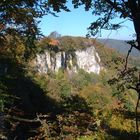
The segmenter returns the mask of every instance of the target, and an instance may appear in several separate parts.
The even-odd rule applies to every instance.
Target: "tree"
[[[88,29],[89,31],[87,35],[88,37],[92,35],[93,36],[101,32],[102,29],[109,30],[116,30],[120,28],[122,23],[123,23],[127,20],[128,20],[132,21],[134,26],[136,37],[136,43],[133,41],[128,43],[132,44],[131,45],[131,47],[126,58],[125,70],[122,72],[123,76],[126,72],[127,75],[129,75],[129,73],[127,74],[127,63],[129,55],[133,47],[134,47],[140,51],[140,27],[139,29],[140,21],[140,0],[73,0],[74,7],[77,8],[79,5],[84,4],[85,6],[85,10],[87,10],[91,9],[94,16],[99,16],[99,17],[95,22],[91,23],[90,27]],[[133,89],[137,91],[138,95],[138,98],[136,108],[136,124],[137,134],[139,135],[138,119],[137,110],[139,102],[140,97],[139,87],[140,83],[140,79],[135,85],[135,86]],[[112,19],[117,18],[115,17],[122,19],[122,22],[117,23],[113,23],[112,20]],[[127,80],[126,82],[128,82]]]
[[[3,46],[6,42],[6,38],[4,37],[8,35],[17,36],[18,34],[26,46],[27,46],[32,48],[34,45],[34,40],[38,37],[39,33],[39,30],[37,26],[38,24],[38,18],[40,18],[44,15],[47,14],[51,14],[55,15],[52,11],[60,12],[60,8],[62,10],[68,11],[68,10],[65,5],[66,1],[66,0],[53,1],[51,0],[29,0],[31,1],[23,0],[1,0],[0,3],[0,45]]]
[[[23,0],[16,0],[12,1],[8,0],[1,0],[0,5],[0,31],[1,39],[3,39],[3,35],[8,34],[19,34],[22,36],[24,36],[30,40],[35,39],[37,34],[39,33],[39,31],[37,27],[38,21],[37,23],[37,18],[41,18],[44,15],[49,13],[55,15],[54,10],[55,12],[59,12],[62,10],[69,11],[69,10],[66,5],[67,1],[65,0],[60,0],[56,1],[50,0],[33,0],[29,1]],[[87,0],[72,0],[72,5],[73,3],[74,8],[78,8],[81,5],[85,5],[85,10],[92,10],[94,15],[100,17],[94,22],[90,24],[92,25],[88,28],[89,30],[89,34],[87,35],[94,35],[98,33],[101,29],[114,30],[115,30],[121,27],[121,23],[112,23],[111,20],[117,17],[121,18],[122,19],[129,20],[133,22],[136,34],[136,40],[138,43],[138,45],[132,45],[139,50],[140,50],[140,27],[139,29],[140,21],[140,0]]]
[[[74,7],[77,8],[79,5],[84,4],[85,6],[85,10],[87,10],[91,9],[94,16],[99,16],[99,17],[95,22],[91,23],[90,27],[88,28],[89,32],[88,36],[91,35],[95,36],[94,35],[101,31],[101,29],[112,30],[116,30],[120,28],[121,27],[121,23],[126,22],[124,21],[129,20],[133,22],[136,35],[136,40],[138,44],[138,45],[133,44],[133,47],[137,48],[140,52],[140,27],[139,29],[140,21],[140,0],[73,0]],[[122,19],[122,22],[118,23],[114,23],[110,21],[112,21],[112,19],[117,18],[115,17]]]

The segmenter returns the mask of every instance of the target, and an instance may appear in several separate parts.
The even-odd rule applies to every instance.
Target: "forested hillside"
[[[98,42],[100,42],[106,46],[106,47],[113,48],[117,51],[122,54],[127,55],[128,50],[132,47],[131,46],[128,42],[128,39],[127,41],[123,40],[108,39],[97,39]],[[133,48],[130,54],[131,57],[138,57],[136,58],[140,57],[139,51],[135,48]]]
[[[126,70],[126,58],[113,49],[107,47],[93,39],[88,39],[80,37],[71,37],[67,36],[57,38],[45,37],[35,43],[36,46],[30,58],[24,59],[26,54],[29,52],[21,42],[19,38],[17,38],[18,42],[11,47],[7,44],[5,48],[0,50],[0,90],[2,94],[0,96],[0,107],[1,111],[0,122],[0,138],[11,140],[15,139],[24,140],[84,140],[133,140],[136,138],[135,123],[135,109],[137,98],[137,91],[127,88],[131,86],[135,86],[138,80],[138,75],[137,68],[139,64],[136,59],[128,61]],[[39,73],[32,67],[32,63],[36,56],[36,54],[42,53],[46,50],[50,51],[53,56],[58,50],[62,50],[66,52],[70,52],[74,55],[73,50],[88,48],[91,44],[94,45],[101,59],[100,65],[103,67],[99,74],[89,73],[80,68],[76,73],[69,74],[65,68],[59,69],[58,72],[54,72],[50,71],[46,74]],[[13,42],[13,38],[8,36],[9,42]],[[75,58],[72,63],[76,63]]]

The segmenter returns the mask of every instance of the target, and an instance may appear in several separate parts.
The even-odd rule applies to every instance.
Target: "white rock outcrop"
[[[40,73],[46,73],[50,70],[51,71],[56,72],[61,68],[67,69],[68,71],[77,72],[78,69],[82,69],[89,73],[92,72],[98,74],[99,74],[101,69],[100,62],[100,58],[94,47],[95,46],[92,46],[82,50],[78,50],[74,52],[73,51],[74,55],[67,53],[63,51],[59,52],[52,56],[52,54],[50,52],[46,51],[42,54],[37,54],[37,56],[34,62],[36,70]],[[72,61],[76,61],[75,63]]]
[[[78,65],[80,69],[84,69],[85,71],[91,73],[89,72],[93,72],[99,74],[101,68],[100,67],[100,59],[98,54],[93,46],[84,50],[79,50],[75,52],[76,54],[77,61],[77,65]]]

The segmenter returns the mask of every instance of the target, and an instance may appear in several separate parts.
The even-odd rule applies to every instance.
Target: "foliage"
[[[18,36],[14,36],[14,37],[9,35],[9,36],[6,37],[7,41],[3,47],[1,47],[0,52],[1,56],[8,57],[11,59],[14,59],[12,60],[19,62],[17,63],[22,63],[22,61],[25,61],[25,56],[27,52],[27,50],[25,46]]]
[[[97,34],[98,32],[99,34],[101,33],[101,29],[110,30],[116,30],[120,28],[122,23],[126,22],[125,21],[125,20],[123,22],[123,18],[124,19],[132,21],[134,24],[134,26],[136,34],[138,45],[132,44],[131,45],[137,49],[140,50],[140,36],[139,38],[140,31],[138,27],[139,23],[140,23],[138,14],[139,16],[140,5],[139,7],[140,3],[139,0],[136,0],[135,2],[132,0],[117,1],[115,0],[96,0],[92,1],[89,0],[85,1],[91,6],[88,6],[92,9],[92,13],[96,16],[98,16],[97,20],[95,22],[91,23],[90,27],[88,28],[89,30],[89,32],[87,36],[93,35],[93,36]],[[118,18],[122,19],[122,22],[113,22],[112,20],[116,18]]]
[[[67,76],[62,74],[61,72],[56,75],[44,77],[36,74],[28,75],[26,69],[25,61],[29,58],[34,51],[36,40],[39,36],[39,30],[37,26],[39,17],[49,13],[56,15],[52,11],[60,12],[62,10],[69,11],[66,5],[66,0],[55,1],[49,0],[51,1],[43,0],[45,1],[33,0],[29,1],[21,0],[22,1],[16,0],[12,1],[6,0],[1,0],[0,5],[0,44],[1,48],[0,51],[1,55],[0,62],[1,71],[0,84],[0,100],[1,110],[5,112],[9,118],[4,118],[7,125],[7,129],[5,133],[7,135],[7,139],[33,139],[48,138],[67,139],[65,138],[75,139],[79,137],[85,137],[85,135],[91,135],[96,139],[104,139],[109,131],[113,131],[115,129],[120,129],[121,133],[125,131],[130,133],[133,132],[133,119],[124,121],[126,116],[115,116],[113,111],[115,107],[124,111],[133,111],[133,106],[124,96],[111,98],[112,99],[120,104],[124,101],[124,106],[104,106],[109,103],[108,97],[103,94],[109,95],[116,92],[116,88],[118,88],[120,93],[126,88],[136,84],[137,80],[135,73],[135,68],[126,71],[118,85],[122,88],[115,87],[110,87],[105,80],[110,76],[103,74],[100,77],[82,72],[73,79],[67,80]],[[111,20],[118,16],[124,19],[130,19],[134,24],[138,45],[130,44],[140,50],[139,9],[140,2],[138,0],[134,1],[130,0],[129,1],[93,0],[95,1],[87,0],[73,0],[72,2],[75,8],[83,4],[85,5],[85,10],[92,9],[94,15],[99,16],[96,22],[92,23],[89,28],[89,34],[94,35],[102,29],[112,30],[113,29],[117,29],[121,27],[119,23],[112,23]],[[91,42],[81,38],[64,37],[59,40],[60,49],[58,46],[57,41],[46,39],[41,42],[39,50],[40,52],[46,43],[48,48],[54,54],[59,49],[68,51],[72,51],[76,48],[80,48],[84,49],[84,47],[93,45]],[[102,50],[100,54],[104,61],[104,66],[115,72],[116,65],[121,65],[122,59],[117,57],[117,53],[111,50],[110,51],[111,57],[106,57],[108,54],[107,50],[106,52],[100,47]],[[37,114],[44,114],[49,116],[49,118],[37,118]],[[11,102],[10,98],[14,98],[17,98]],[[105,125],[104,120],[108,120]],[[127,98],[131,99],[131,95]],[[98,110],[104,108],[106,110]],[[130,83],[127,85],[126,81]],[[36,124],[30,124],[31,122]],[[32,131],[34,128],[35,132]]]
[[[43,118],[43,114],[42,117],[43,120],[40,122],[43,122],[43,126],[42,124],[39,129],[40,131],[40,135],[37,137],[40,138],[40,136],[44,136],[44,138],[57,139],[63,138],[64,139],[75,139],[77,136],[82,135],[86,135],[86,133],[92,134],[94,130],[94,128],[90,128],[90,124],[91,126],[93,122],[94,124],[94,119],[92,115],[88,112],[87,113],[88,109],[90,111],[87,107],[86,110],[82,110],[82,113],[77,107],[75,108],[72,104],[74,103],[75,105],[75,98],[77,102],[78,101],[77,105],[81,105],[81,101],[83,101],[83,105],[84,103],[86,107],[87,106],[83,99],[77,96],[69,98],[68,97],[66,102],[65,102],[67,105],[67,101],[69,102],[70,99],[71,104],[68,103],[68,108],[65,105],[65,109],[63,113],[62,111],[62,114],[57,114],[55,120],[50,120],[51,116],[47,115],[47,116]],[[69,108],[70,108],[72,109],[69,110]],[[44,120],[44,123],[43,121]]]
[[[140,65],[139,61],[140,63],[139,58],[129,58],[129,63],[134,66],[135,66],[139,69],[140,69]]]
[[[12,1],[6,0],[2,0],[0,3],[1,10],[0,11],[0,20],[1,18],[0,26],[1,36],[2,44],[3,44],[5,40],[4,37],[6,35],[17,35],[21,37],[21,38],[28,47],[34,46],[34,41],[39,34],[39,31],[37,26],[38,22],[37,18],[39,18],[46,14],[54,14],[52,11],[60,12],[62,8],[62,10],[68,11],[68,10],[65,5],[66,1],[62,1],[62,0],[58,2],[52,1],[47,1],[45,0],[40,2],[39,0],[33,0],[29,2],[25,1],[27,0],[17,1],[19,0]]]
[[[49,48],[53,48],[52,49],[56,47],[58,48],[58,51],[63,51],[71,53],[76,50],[79,49],[83,49],[87,47],[89,47],[93,45],[92,41],[89,40],[89,39],[82,37],[75,37],[69,36],[55,37],[57,38],[53,37],[52,37],[49,35],[48,37],[44,37],[37,42],[38,43],[37,47],[38,46],[40,50],[44,51],[45,49],[49,50]],[[50,45],[53,43],[51,43],[54,39],[57,42],[56,45]]]
[[[128,88],[130,89],[130,88],[134,89],[137,84],[139,80],[138,77],[139,79],[138,74],[138,69],[135,67],[131,67],[127,69],[122,70],[124,71],[117,72],[119,73],[115,76],[117,77],[115,77],[108,82],[111,84],[116,84],[118,90],[123,91]]]
[[[83,49],[86,47],[88,47],[92,45],[92,44],[89,39],[88,39],[81,37],[76,37],[68,36],[64,36],[60,38],[59,37],[60,44],[60,48],[66,51],[70,50]]]
[[[130,132],[134,131],[133,126],[134,128],[135,123],[134,125],[134,120],[133,122],[129,119],[125,119],[123,115],[119,114],[114,114],[116,115],[112,115],[109,122],[109,126],[112,128],[118,129],[122,131],[126,131]]]
[[[70,79],[71,83],[75,89],[80,90],[84,88],[90,84],[92,83],[96,84],[95,83],[99,82],[99,76],[96,76],[98,75],[91,73],[93,74],[88,74],[90,73],[83,71],[85,70],[80,69],[78,72],[78,73],[73,74],[72,78]]]
[[[23,60],[22,55],[18,57],[12,56],[10,58],[6,54],[7,50],[2,52],[3,55],[1,56],[0,63],[1,71],[2,75],[0,79],[1,86],[0,88],[2,93],[0,97],[2,102],[1,103],[1,110],[4,104],[4,112],[9,115],[16,117],[7,120],[8,126],[7,130],[5,134],[11,133],[8,137],[13,139],[16,137],[21,138],[24,134],[25,139],[39,139],[43,138],[52,139],[61,139],[59,138],[68,139],[82,139],[86,138],[103,139],[118,139],[112,134],[108,134],[115,129],[119,129],[123,134],[123,131],[130,133],[134,132],[134,123],[133,119],[127,119],[125,115],[123,114],[119,116],[115,114],[114,110],[120,110],[132,112],[134,111],[134,108],[136,96],[134,92],[126,90],[125,92],[121,91],[117,84],[111,85],[108,84],[108,81],[112,75],[116,73],[116,66],[121,67],[121,63],[119,58],[123,59],[113,50],[105,50],[102,46],[98,46],[102,50],[98,49],[99,55],[103,58],[107,55],[102,64],[104,68],[99,75],[92,73],[88,73],[83,70],[80,70],[76,73],[70,75],[66,70],[61,69],[56,73],[52,73],[51,71],[47,74],[39,74],[34,71],[24,63],[21,61]],[[129,79],[134,79],[130,80],[129,84],[135,84],[137,80],[132,78],[138,76],[134,74],[134,69],[132,69],[128,72],[128,76],[124,78],[124,80]],[[118,122],[119,126],[115,127],[117,122],[113,120],[116,118]],[[114,61],[111,66],[107,63],[110,62],[110,64],[113,59]],[[21,50],[20,54],[24,54],[24,50]],[[33,128],[37,133],[31,132]],[[90,45],[95,44],[92,41]],[[15,48],[15,54],[19,54],[17,53]],[[12,54],[12,51],[8,53]],[[21,130],[22,134],[19,134]],[[79,45],[77,41],[75,42]],[[123,127],[126,125],[128,127]],[[119,90],[118,92],[117,87]]]
[[[81,91],[80,95],[83,97],[89,102],[93,105],[94,110],[101,110],[105,108],[103,107],[105,107],[112,103],[110,98],[111,96],[111,91],[108,86],[108,89],[106,85],[106,87],[102,85],[97,83],[98,84],[90,85],[86,87]]]
[[[0,4],[1,8],[0,17],[1,21],[0,25],[1,29],[1,39],[4,43],[4,39],[3,35],[7,34],[16,35],[14,34],[19,34],[19,36],[25,37],[27,38],[23,41],[33,46],[33,41],[36,37],[38,34],[37,22],[37,18],[41,17],[46,14],[50,13],[54,15],[56,14],[51,11],[61,12],[59,11],[63,10],[68,11],[70,10],[66,7],[67,1],[66,0],[62,1],[62,0],[55,2],[57,1],[48,1],[44,0],[40,2],[40,1],[37,0],[28,2],[24,0],[20,1],[17,0],[10,2],[7,0],[6,1],[2,0]],[[90,24],[92,25],[88,28],[89,30],[89,34],[87,35],[94,35],[98,33],[100,33],[101,29],[112,30],[116,30],[121,27],[120,23],[124,22],[116,23],[111,22],[114,18],[118,17],[121,19],[127,19],[131,20],[134,24],[135,29],[138,43],[138,46],[134,45],[132,45],[138,49],[139,49],[139,37],[140,31],[138,27],[139,27],[139,8],[140,10],[139,4],[140,6],[139,0],[134,1],[130,0],[120,1],[113,0],[115,1],[109,0],[92,0],[94,1],[88,0],[83,1],[81,0],[73,0],[72,3],[74,7],[74,8],[78,8],[81,5],[85,5],[85,10],[92,10],[93,15],[98,16],[100,17],[94,22]]]
[[[102,61],[103,67],[107,68],[108,69],[112,69],[114,70],[120,68],[124,65],[124,57],[116,51],[114,49],[105,47],[104,45],[93,39],[93,43],[97,50],[97,53],[98,51],[100,57]]]

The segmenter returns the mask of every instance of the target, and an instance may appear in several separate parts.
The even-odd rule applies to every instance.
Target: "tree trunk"
[[[136,50],[137,48],[140,52],[140,10],[139,3],[136,2],[136,0],[128,0],[128,8],[130,9],[131,13],[131,18],[133,22],[135,31],[136,33],[136,39],[138,44],[136,46]]]
[[[136,32],[136,38],[138,45],[137,44],[137,48],[140,52],[140,13],[137,13],[133,20],[135,32]]]
[[[136,120],[136,129],[138,140],[139,138],[139,122],[138,109],[140,97],[140,93],[138,93],[138,97],[136,106],[135,110]]]

